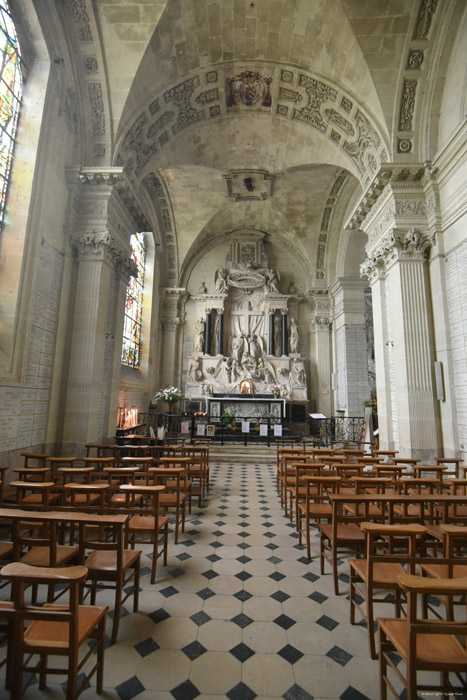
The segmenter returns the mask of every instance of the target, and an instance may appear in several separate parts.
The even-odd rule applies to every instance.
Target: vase
[[[173,413],[175,410],[175,403],[173,402],[169,402],[168,405],[168,413]]]

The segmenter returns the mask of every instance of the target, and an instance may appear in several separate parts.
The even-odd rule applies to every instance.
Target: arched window
[[[130,278],[126,294],[123,340],[122,355],[121,361],[123,365],[134,368],[138,368],[140,363],[142,318],[145,263],[146,254],[143,233],[137,233],[131,236],[130,242],[132,250],[132,259],[135,263],[137,267],[137,275]]]
[[[7,0],[0,0],[0,48],[1,52],[0,87],[0,231],[3,226],[6,200],[13,155],[17,125],[22,94],[22,79],[20,51],[14,24],[10,13]]]

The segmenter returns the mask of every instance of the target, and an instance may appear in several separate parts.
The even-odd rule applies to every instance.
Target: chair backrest
[[[149,515],[155,518],[155,528],[157,525],[157,519],[159,511],[159,497],[161,492],[165,491],[165,486],[160,484],[144,485],[122,484],[119,489],[125,496],[125,510],[130,515]],[[142,495],[143,499],[140,498]]]
[[[396,563],[407,566],[409,573],[415,573],[417,553],[417,539],[425,535],[427,531],[425,527],[416,523],[404,524],[382,524],[371,522],[363,522],[359,525],[366,536],[366,547],[368,566],[368,579],[370,583],[373,578],[374,565],[378,563]]]
[[[21,644],[24,638],[25,623],[29,620],[35,620],[45,622],[61,622],[68,623],[68,646],[77,648],[78,630],[78,611],[80,592],[80,585],[85,579],[87,575],[87,568],[83,566],[75,566],[60,568],[53,568],[37,567],[18,562],[13,562],[3,567],[0,572],[1,577],[12,583],[11,594],[12,608],[2,609],[2,616],[8,619],[12,618],[21,622],[15,634],[15,643]],[[64,597],[60,606],[45,606],[39,607],[25,604],[24,588],[31,584],[57,585],[64,584],[69,587],[68,603]],[[62,638],[55,643],[50,642],[49,653],[53,653],[54,646],[63,648],[66,643]],[[44,652],[48,651],[44,647]]]
[[[450,597],[460,595],[464,597],[467,593],[467,577],[457,578],[434,578],[404,573],[399,575],[398,582],[401,588],[407,593],[407,615],[406,622],[408,629],[409,648],[416,649],[416,635],[421,634],[446,634],[458,636],[458,642],[467,651],[466,643],[467,631],[467,621],[441,620],[426,619],[423,615],[423,606],[418,605],[418,596],[445,596]],[[443,643],[438,641],[438,648],[442,651]],[[444,660],[447,666],[446,654],[444,654]]]
[[[14,518],[12,524],[13,559],[18,562],[26,551],[28,551],[34,547],[42,547],[48,549],[49,555],[49,567],[56,567],[58,542],[57,529],[58,521],[54,520],[33,521],[35,522],[24,521]]]

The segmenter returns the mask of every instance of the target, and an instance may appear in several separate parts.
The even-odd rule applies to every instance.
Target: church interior
[[[377,497],[383,499],[388,481],[394,498],[413,496],[410,543],[425,536],[452,573],[453,560],[467,550],[454,529],[466,525],[467,473],[467,9],[465,0],[0,0],[2,59],[0,193],[0,510],[38,506],[41,513],[78,502],[89,515],[105,491],[66,492],[67,469],[94,470],[92,446],[105,469],[135,468],[127,489],[115,494],[115,474],[109,475],[107,517],[119,519],[117,504],[153,503],[148,492],[135,492],[136,454],[117,450],[141,436],[149,451],[137,454],[161,469],[191,463],[193,489],[174,516],[169,516],[168,547],[154,577],[157,550],[145,543],[133,573],[135,589],[117,615],[111,592],[97,594],[97,605],[108,605],[103,696],[110,699],[257,698],[375,700],[380,674],[369,618],[353,625],[363,573],[345,558],[324,567],[319,553],[331,543],[319,519],[309,527],[311,497],[306,479],[299,485],[298,451],[323,450],[309,460],[323,462],[328,513],[339,511],[340,459],[382,478]],[[333,426],[358,421],[359,438],[340,435],[337,446],[311,432],[313,415]],[[46,691],[36,676],[23,697],[62,698],[65,687],[50,675]],[[279,451],[294,453],[296,492],[290,489],[287,457]],[[398,678],[394,697],[417,698],[412,679],[404,691]],[[21,522],[13,517],[13,545],[1,562],[17,551]],[[372,529],[358,531],[367,555]],[[378,512],[408,507],[380,500]],[[203,459],[195,464],[197,438],[204,443]],[[9,651],[0,684],[9,685]],[[161,505],[170,488],[150,493]],[[95,698],[95,678],[81,697]],[[386,466],[383,478],[377,468],[383,454]],[[6,570],[13,589],[17,569]],[[175,452],[162,453],[164,438]],[[28,458],[38,470],[31,477]]]

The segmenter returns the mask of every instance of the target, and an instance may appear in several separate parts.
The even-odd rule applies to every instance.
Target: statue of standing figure
[[[294,318],[292,318],[290,322],[289,329],[289,352],[292,354],[296,354],[300,351],[298,350],[299,344],[299,336],[298,327]]]
[[[201,317],[195,324],[194,329],[195,327],[194,350],[197,352],[204,352],[205,328],[205,322]]]

